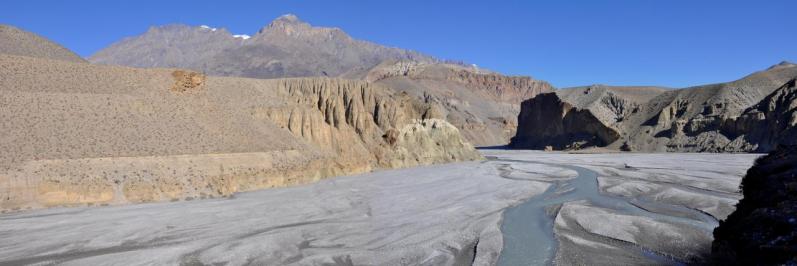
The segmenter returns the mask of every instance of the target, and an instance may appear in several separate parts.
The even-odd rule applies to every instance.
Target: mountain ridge
[[[152,28],[143,34],[126,38],[103,49],[88,58],[92,63],[124,65],[138,67],[174,67],[191,69],[204,72],[211,75],[259,78],[269,78],[323,76],[335,77],[365,72],[385,60],[392,59],[400,60],[405,59],[424,62],[437,62],[435,58],[414,51],[379,45],[371,42],[354,39],[339,28],[317,27],[303,21],[294,15],[287,14],[277,18],[262,28],[249,39],[237,38],[225,29],[211,30],[179,24],[173,24]]]

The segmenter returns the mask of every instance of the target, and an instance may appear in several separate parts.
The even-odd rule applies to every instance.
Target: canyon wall
[[[533,98],[523,103],[519,123],[519,130],[511,145],[516,148],[531,148],[574,149],[596,147],[630,151],[661,152],[764,152],[772,150],[780,143],[791,143],[794,138],[795,112],[795,96],[793,79],[797,77],[797,64],[781,63],[766,70],[754,73],[737,81],[673,90],[645,87],[618,87],[596,86],[560,90],[539,99]],[[575,117],[571,113],[584,113],[581,126],[565,127]]]
[[[541,93],[553,91],[553,87],[546,82],[522,76],[506,76],[476,67],[453,64],[406,61],[387,61],[374,68],[364,76],[355,77],[386,86],[409,94],[428,102],[437,103],[440,108],[437,113],[457,127],[468,140],[478,146],[497,146],[507,144],[516,131],[517,125],[517,116],[520,111],[520,102]]]

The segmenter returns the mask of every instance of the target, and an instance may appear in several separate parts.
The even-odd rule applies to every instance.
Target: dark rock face
[[[604,146],[615,141],[619,138],[619,132],[605,125],[588,110],[574,107],[570,104],[562,101],[556,93],[544,93],[521,103],[521,111],[518,117],[519,125],[517,135],[512,139],[510,147],[517,148],[523,148],[542,149],[550,146],[555,149],[574,149],[586,146]]]
[[[715,239],[712,246],[712,256],[717,265],[797,265],[797,146],[781,146],[769,154],[758,159],[753,167],[749,169],[741,184],[744,197],[737,205],[737,209],[725,221],[721,221],[719,227],[714,230]]]

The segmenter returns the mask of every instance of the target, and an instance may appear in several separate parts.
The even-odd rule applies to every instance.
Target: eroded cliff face
[[[766,152],[776,147],[778,143],[791,143],[794,138],[795,107],[793,79],[797,76],[797,67],[790,64],[781,64],[767,70],[755,73],[737,81],[675,90],[664,90],[646,87],[630,88],[597,86],[560,90],[555,95],[529,101],[522,106],[530,111],[521,110],[521,114],[530,113],[534,110],[548,115],[522,115],[519,119],[519,131],[512,143],[512,147],[541,149],[547,146],[556,149],[575,149],[589,147],[604,147],[612,149],[637,151],[708,152]],[[565,127],[568,112],[560,112],[559,101],[590,115],[582,121],[596,130],[588,131],[581,127]],[[615,133],[608,134],[597,128],[609,128]],[[554,111],[545,109],[557,106]]]
[[[331,176],[359,173],[378,168],[390,168],[479,159],[480,155],[460,135],[458,130],[443,120],[434,120],[434,105],[383,87],[356,81],[323,78],[264,80],[207,76],[191,71],[163,69],[141,69],[73,63],[0,54],[0,123],[4,130],[0,142],[0,211],[60,206],[79,206],[196,199],[229,196],[236,192],[309,183]]]
[[[552,86],[543,81],[535,80],[529,77],[507,76],[470,66],[452,64],[409,61],[391,61],[383,63],[369,71],[367,75],[359,78],[405,92],[427,102],[432,102],[439,106],[439,115],[457,127],[468,140],[478,146],[506,145],[515,133],[517,125],[517,115],[520,110],[519,102],[541,93],[553,91]]]
[[[757,104],[745,110],[739,117],[728,119],[722,123],[722,131],[729,136],[736,136],[733,141],[735,145],[731,148],[739,147],[761,152],[773,150],[780,144],[797,145],[797,80],[793,79],[777,90],[763,99]]]
[[[257,111],[257,115],[266,117],[277,125],[319,147],[324,151],[334,153],[338,164],[364,168],[377,167],[405,167],[450,161],[471,160],[481,158],[476,151],[460,137],[459,131],[444,120],[436,119],[435,111],[438,107],[433,103],[419,101],[403,93],[394,94],[387,88],[363,82],[338,79],[289,79],[279,82],[278,95],[285,98],[286,105]],[[421,145],[408,139],[425,138],[439,143],[443,150],[438,150],[438,146]],[[426,128],[426,124],[434,126],[425,130],[407,130],[407,128]]]
[[[792,265],[797,264],[797,257],[795,251],[797,244],[797,146],[780,146],[769,154],[758,159],[753,167],[749,169],[742,181],[741,188],[744,196],[736,206],[736,210],[714,230],[714,239],[712,247],[712,257],[716,265]]]

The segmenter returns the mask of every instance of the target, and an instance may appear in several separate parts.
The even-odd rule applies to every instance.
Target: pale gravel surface
[[[70,265],[124,265],[197,263],[323,265],[327,264],[384,265],[459,265],[466,264],[489,265],[495,263],[503,243],[500,228],[503,210],[542,193],[551,184],[576,177],[575,171],[552,166],[556,164],[578,166],[597,172],[601,193],[704,210],[719,217],[732,210],[718,207],[715,198],[734,199],[740,177],[758,155],[739,154],[576,154],[489,150],[482,152],[490,158],[537,161],[543,164],[516,163],[492,160],[376,172],[362,175],[334,178],[309,185],[236,194],[235,198],[111,207],[54,209],[0,215],[0,264],[55,263]],[[691,241],[690,247],[703,247],[710,238],[694,232],[704,229],[682,225],[712,223],[686,215],[658,210],[649,217],[634,216],[581,201],[568,203],[556,219],[558,248],[556,261],[561,264],[583,264],[593,258],[595,262],[661,263],[640,251],[645,250],[661,255],[692,256],[679,241]],[[633,181],[631,186],[620,186],[607,180]],[[688,191],[687,195],[666,192],[673,189]],[[703,191],[711,197],[699,197]],[[647,212],[640,209],[631,215]]]
[[[238,194],[234,198],[196,201],[95,208],[55,209],[0,216],[0,265],[21,263],[52,262],[74,265],[217,263],[228,262],[230,266],[251,263],[260,265],[346,263],[377,265],[471,263],[474,248],[478,255],[477,264],[489,264],[494,261],[501,246],[499,227],[502,209],[543,191],[549,186],[541,182],[504,179],[499,176],[498,164],[491,162],[469,162],[380,172],[326,180],[311,185]]]

